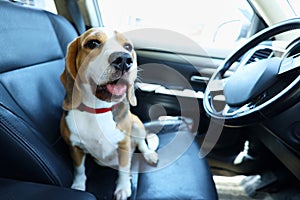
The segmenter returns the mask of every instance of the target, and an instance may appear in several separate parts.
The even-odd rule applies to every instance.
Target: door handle
[[[208,82],[210,78],[209,77],[205,77],[193,75],[192,77],[191,75],[190,81],[196,82],[199,83],[207,83]]]

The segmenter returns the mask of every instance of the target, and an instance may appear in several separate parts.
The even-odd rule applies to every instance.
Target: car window
[[[232,48],[245,38],[247,38],[249,29],[253,15],[253,11],[246,0],[229,0],[225,1],[215,0],[133,0],[98,0],[99,7],[101,12],[102,20],[105,26],[112,27],[122,31],[127,31],[139,28],[159,28],[171,30],[185,35],[192,39],[198,43],[207,45],[212,44],[221,47]]]
[[[25,6],[35,7],[36,8],[45,10],[51,12],[55,14],[57,14],[57,11],[54,0],[15,0],[13,1],[21,4]]]
[[[291,6],[291,7],[297,16],[299,17],[300,13],[300,6],[299,1],[295,0],[288,0],[288,1]]]

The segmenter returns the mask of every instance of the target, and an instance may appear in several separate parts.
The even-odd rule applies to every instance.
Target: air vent
[[[259,60],[265,59],[271,57],[273,54],[273,50],[268,48],[263,48],[265,49],[260,49],[255,51],[254,53],[247,62],[247,64],[258,61]]]

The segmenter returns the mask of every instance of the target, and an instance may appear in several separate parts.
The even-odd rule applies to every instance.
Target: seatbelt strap
[[[72,18],[78,33],[81,34],[85,32],[86,31],[85,22],[84,24],[84,19],[78,5],[76,0],[66,0],[66,4],[71,17]]]

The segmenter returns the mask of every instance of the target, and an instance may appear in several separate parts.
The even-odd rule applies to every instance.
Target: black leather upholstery
[[[64,19],[46,12],[42,12],[38,10],[29,9],[6,2],[0,2],[0,73],[0,121],[1,141],[0,152],[8,152],[0,154],[0,176],[5,177],[9,177],[49,184],[53,184],[61,186],[69,186],[72,180],[72,174],[71,165],[65,161],[67,154],[63,155],[61,149],[65,149],[59,135],[59,123],[61,112],[61,104],[64,94],[64,90],[60,82],[59,78],[64,66],[64,58],[67,47],[67,45],[77,34],[73,27]]]
[[[36,195],[40,192],[50,199],[50,191],[59,196],[65,191],[69,196],[72,190],[53,188],[53,186],[59,186],[63,188],[70,187],[73,177],[73,170],[67,146],[61,139],[59,131],[59,123],[62,111],[61,106],[64,95],[64,91],[59,79],[64,67],[64,59],[68,43],[77,36],[75,29],[63,18],[47,12],[23,7],[4,1],[0,1],[0,106],[0,177],[14,180],[14,182],[0,180],[1,189],[6,187],[9,191],[24,195],[16,195],[14,199],[31,199],[29,194]],[[131,199],[217,199],[217,195],[208,165],[205,160],[198,158],[199,146],[194,141],[185,152],[174,162],[164,168],[151,173],[133,174],[132,182],[133,194]],[[88,191],[94,194],[99,199],[112,198],[117,174],[116,170],[97,166],[91,159],[87,159]],[[160,131],[159,136],[161,140],[161,148],[179,134],[190,134],[187,127],[182,126],[178,130],[178,122]],[[146,167],[142,160],[136,158],[132,167]],[[46,184],[41,186],[15,181],[27,181]],[[5,194],[6,190],[0,190],[0,198]],[[81,199],[93,199],[88,194]],[[148,129],[156,127],[152,124],[147,124]]]
[[[28,199],[29,200],[41,200],[43,199],[52,200],[96,200],[95,196],[89,193],[85,192],[77,191],[67,188],[60,187],[28,182],[24,182],[7,179],[0,178],[0,200],[9,200],[7,199],[15,200],[19,199],[20,200]]]

